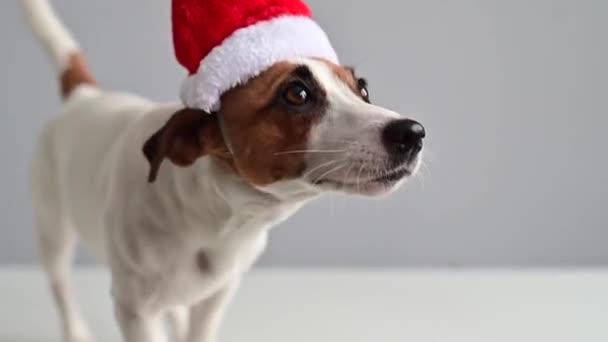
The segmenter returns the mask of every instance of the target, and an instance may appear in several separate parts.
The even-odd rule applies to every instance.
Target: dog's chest
[[[233,215],[228,219],[220,233],[217,245],[210,248],[209,251],[212,266],[222,269],[233,269],[241,271],[247,271],[257,259],[259,255],[266,246],[267,233],[270,229],[284,220],[292,214],[298,207],[290,205],[270,207],[251,207]]]
[[[261,233],[238,242],[232,240],[230,244],[211,246],[201,246],[195,249],[182,244],[181,250],[175,250],[169,255],[165,255],[163,260],[159,260],[153,273],[145,275],[139,279],[137,296],[141,306],[153,311],[157,311],[176,306],[189,306],[207,298],[219,290],[238,280],[253,264],[265,247],[267,239],[267,233]]]
[[[259,208],[242,212],[229,218],[223,228],[219,231],[214,243],[210,244],[204,240],[183,248],[182,252],[175,255],[177,262],[170,262],[177,268],[167,269],[164,273],[166,277],[160,281],[167,283],[162,287],[169,290],[159,297],[165,302],[159,306],[190,305],[207,297],[214,292],[228,285],[242,276],[242,274],[249,270],[266,247],[268,229],[277,224],[296,210],[288,207],[279,209]]]

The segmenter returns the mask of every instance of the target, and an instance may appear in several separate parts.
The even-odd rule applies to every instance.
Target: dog
[[[57,68],[63,104],[61,112],[44,128],[33,159],[31,178],[34,210],[38,227],[41,262],[47,274],[62,319],[65,340],[69,342],[89,342],[93,339],[82,317],[69,280],[69,266],[78,237],[109,267],[115,314],[125,342],[157,342],[166,339],[163,322],[168,321],[168,334],[172,341],[214,342],[225,310],[241,279],[266,247],[268,231],[310,201],[329,192],[376,196],[394,191],[417,171],[421,159],[425,132],[422,124],[371,103],[365,80],[357,76],[354,70],[322,59],[301,58],[277,63],[253,79],[226,92],[221,98],[221,110],[210,113],[176,104],[159,104],[141,97],[104,90],[96,84],[74,39],[56,16],[49,3],[43,0],[23,0],[33,30],[47,49]]]

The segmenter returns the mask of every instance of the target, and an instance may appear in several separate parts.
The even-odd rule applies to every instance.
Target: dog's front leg
[[[209,297],[191,307],[190,316],[190,327],[187,342],[217,342],[217,337],[221,321],[222,320],[227,306],[234,294],[238,286],[240,279],[233,279],[228,285]]]
[[[162,315],[156,314],[143,313],[135,308],[128,305],[125,305],[115,300],[115,313],[125,342],[166,342],[166,336],[163,329],[162,320]]]
[[[113,274],[112,294],[116,319],[119,325],[123,338],[123,342],[166,342],[167,338],[163,326],[165,315],[164,317],[162,308],[145,305],[150,303],[150,299],[143,290],[146,280],[139,279],[136,277],[125,276],[126,273],[118,272],[119,267],[112,268]]]
[[[189,327],[189,308],[180,306],[169,310],[167,313],[167,320],[169,331],[169,337],[171,342],[187,342],[188,333]]]

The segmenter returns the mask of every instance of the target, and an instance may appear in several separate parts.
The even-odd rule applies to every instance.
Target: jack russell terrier
[[[414,174],[419,166],[425,133],[423,126],[390,110],[371,104],[365,80],[357,77],[354,71],[327,59],[312,57],[291,58],[274,62],[257,75],[222,92],[219,107],[211,111],[180,105],[163,105],[132,95],[107,91],[97,86],[74,40],[45,0],[22,0],[33,30],[53,58],[58,72],[64,109],[43,130],[33,160],[31,180],[42,264],[48,276],[62,320],[66,342],[90,342],[92,338],[82,317],[69,280],[69,269],[77,237],[83,240],[109,267],[112,279],[111,290],[117,320],[125,342],[156,342],[165,340],[164,321],[168,322],[168,334],[174,342],[215,342],[223,313],[241,278],[265,248],[269,229],[287,218],[309,201],[329,192],[369,195],[385,194],[393,190]]]

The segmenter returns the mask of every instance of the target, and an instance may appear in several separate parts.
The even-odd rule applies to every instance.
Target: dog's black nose
[[[403,157],[408,158],[421,150],[423,145],[422,140],[426,134],[424,127],[419,123],[413,120],[407,119],[400,119],[389,122],[384,128],[382,134],[382,140],[388,152],[392,155],[398,157]]]

